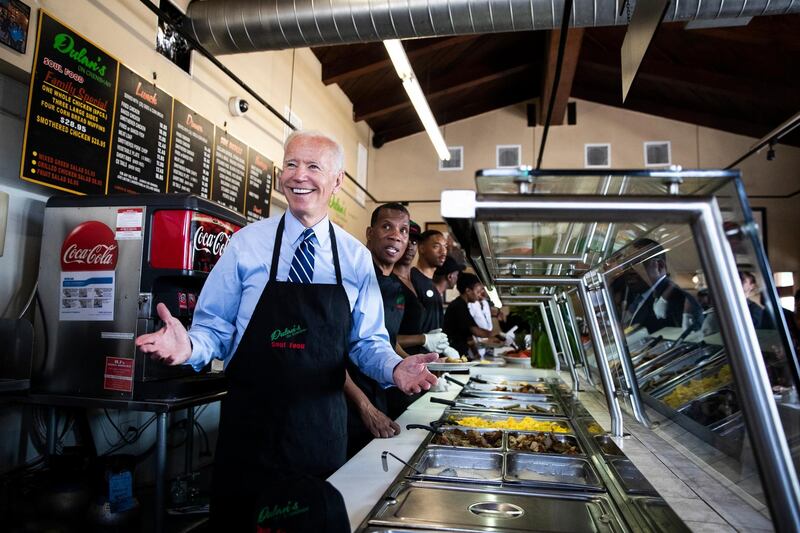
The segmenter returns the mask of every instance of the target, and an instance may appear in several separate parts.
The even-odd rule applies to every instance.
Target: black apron
[[[385,326],[389,335],[391,346],[396,347],[397,336],[403,316],[406,300],[402,282],[392,274],[385,276],[376,264],[375,271],[383,302]],[[363,391],[365,395],[376,408],[385,414],[389,414],[386,392],[377,382],[363,373],[352,361],[348,359],[347,368],[353,382]],[[348,443],[347,458],[351,457],[374,438],[362,420],[358,409],[352,402],[348,401]]]
[[[215,530],[239,531],[252,530],[256,498],[269,484],[288,477],[311,476],[324,479],[345,463],[346,441],[346,404],[343,391],[351,317],[349,301],[343,285],[333,225],[329,226],[331,245],[337,284],[306,284],[276,281],[284,224],[283,217],[277,228],[269,280],[262,293],[240,343],[226,370],[229,386],[228,394],[222,402],[219,435],[214,467],[211,506],[211,523]]]

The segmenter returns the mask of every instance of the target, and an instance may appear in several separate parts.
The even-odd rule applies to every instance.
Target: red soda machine
[[[139,335],[156,331],[162,327],[156,311],[156,303],[163,303],[189,329],[196,301],[210,270],[222,254],[232,234],[248,223],[243,216],[198,196],[177,194],[145,194],[139,195],[56,196],[48,200],[45,211],[38,286],[42,311],[36,327],[45,349],[39,349],[33,364],[31,391],[37,393],[140,400],[178,398],[224,389],[221,373],[211,372],[211,364],[198,374],[190,366],[168,366],[136,350],[134,339]]]

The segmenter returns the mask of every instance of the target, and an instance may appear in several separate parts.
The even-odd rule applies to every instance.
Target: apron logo
[[[300,350],[305,349],[305,343],[287,342],[285,340],[281,341],[280,339],[289,339],[307,331],[307,329],[298,324],[284,329],[277,329],[271,332],[270,338],[272,342],[271,346],[274,348],[283,348],[296,349]]]
[[[278,518],[286,518],[309,512],[309,507],[300,507],[298,501],[288,501],[285,505],[281,506],[277,504],[271,508],[268,506],[261,509],[258,518],[258,523],[261,524],[266,520]]]
[[[396,298],[395,304],[395,308],[398,310],[404,310],[405,308],[405,296],[406,295],[402,294]]]

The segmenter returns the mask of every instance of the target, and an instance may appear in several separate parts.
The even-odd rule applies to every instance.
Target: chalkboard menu
[[[221,128],[216,128],[213,178],[213,183],[211,199],[224,206],[244,214],[246,181],[247,146],[228,134]]]
[[[125,193],[166,192],[167,155],[172,109],[172,97],[156,87],[151,83],[122,65],[119,72],[115,113],[116,118],[113,138],[109,171],[109,193]]]
[[[247,192],[245,200],[245,214],[249,222],[256,221],[269,216],[269,208],[272,189],[272,183],[273,163],[267,158],[255,150],[250,148],[248,153],[247,176]]]
[[[172,138],[170,146],[170,164],[168,192],[187,193],[192,193],[206,198],[210,197],[213,140],[215,127],[212,123],[175,99],[174,102],[171,128]]]
[[[117,60],[44,12],[40,12],[39,33],[34,60],[20,174],[23,179],[70,192],[82,194],[105,192],[118,64]]]

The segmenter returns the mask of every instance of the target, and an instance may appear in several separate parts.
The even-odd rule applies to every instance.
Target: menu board
[[[108,193],[166,193],[167,154],[169,139],[169,130],[172,114],[172,97],[121,64],[118,78],[115,114],[116,119],[111,152]]]
[[[117,60],[47,14],[42,10],[39,19],[39,33],[33,65],[20,174],[23,179],[77,194],[105,193],[118,64]]]
[[[212,123],[175,99],[172,112],[169,177],[168,192],[175,193],[192,193],[206,198],[210,197],[213,140],[215,127]]]
[[[247,192],[245,200],[245,214],[249,222],[257,221],[261,219],[269,216],[269,210],[272,187],[273,162],[255,150],[251,148],[248,153],[247,176]]]
[[[216,202],[240,213],[244,213],[246,182],[247,145],[227,134],[222,128],[216,129],[213,177],[213,183],[211,199]]]

